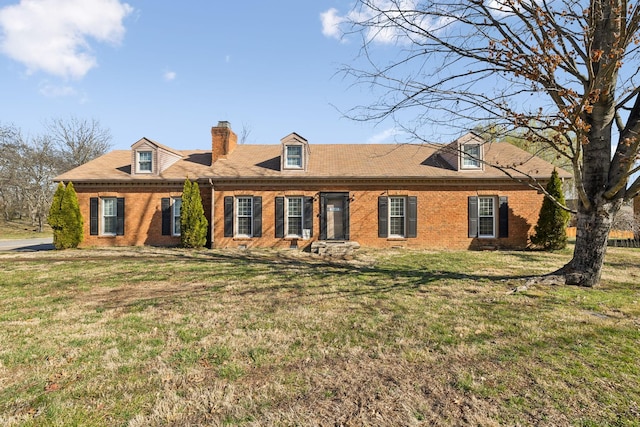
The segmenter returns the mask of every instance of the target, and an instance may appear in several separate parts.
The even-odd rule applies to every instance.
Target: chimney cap
[[[231,128],[231,123],[228,121],[218,121],[218,123],[217,127],[222,128]]]

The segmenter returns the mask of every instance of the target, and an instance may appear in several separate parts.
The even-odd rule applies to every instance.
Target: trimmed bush
[[[546,250],[557,250],[565,248],[567,244],[567,238],[566,229],[570,216],[569,212],[561,208],[548,197],[545,197],[540,212],[538,221],[535,227],[535,233],[531,238],[532,243]],[[555,169],[546,188],[547,192],[560,204],[564,205],[565,201],[562,189],[562,183]]]
[[[187,248],[199,248],[205,246],[207,239],[208,222],[204,214],[204,210],[198,184],[187,179],[184,184],[182,198],[180,223],[181,229],[181,246]]]
[[[54,194],[52,204],[49,212],[48,219],[49,224],[53,230],[53,244],[56,249],[61,249],[76,248],[83,241],[83,219],[80,212],[77,196],[73,185],[70,181],[66,186],[61,182],[58,186]]]

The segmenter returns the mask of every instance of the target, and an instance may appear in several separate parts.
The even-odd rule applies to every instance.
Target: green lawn
[[[152,248],[122,248],[30,253],[0,253],[0,425],[16,426],[69,425],[97,426],[240,425],[371,425],[640,426],[640,249],[610,248],[601,286],[591,289],[556,286],[538,286],[512,293],[530,275],[552,271],[568,260],[571,252],[479,252],[361,251],[351,260],[328,260],[292,251],[194,251]]]
[[[52,236],[51,228],[46,224],[42,233],[38,231],[38,226],[33,224],[28,220],[17,220],[7,221],[3,219],[0,219],[0,240],[7,239],[22,239],[33,238],[48,237]]]

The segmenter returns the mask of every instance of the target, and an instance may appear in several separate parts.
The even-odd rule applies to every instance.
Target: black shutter
[[[504,196],[499,197],[499,235],[498,237],[502,238],[506,238],[509,236],[508,223],[508,217],[509,213],[508,204],[508,197]]]
[[[171,198],[161,198],[162,224],[162,235],[171,235],[171,224],[172,220],[171,205]]]
[[[116,235],[124,235],[125,229],[125,202],[124,198],[117,198],[117,216],[116,231]]]
[[[321,194],[320,197],[320,233],[319,240],[327,240],[327,216],[326,209],[327,201],[326,194]]]
[[[275,197],[275,237],[280,238],[284,237],[284,227],[285,223],[284,218],[284,197]]]
[[[382,196],[378,198],[378,236],[382,238],[388,237],[388,197]]]
[[[314,236],[313,235],[313,224],[314,220],[313,215],[313,197],[304,197],[303,217],[304,221],[303,229],[310,229],[310,237]]]
[[[350,220],[349,218],[350,214],[350,199],[348,194],[344,195],[344,200],[343,204],[344,208],[343,217],[343,231],[345,241],[350,239],[350,232],[349,228]]]
[[[417,238],[417,197],[413,196],[407,198],[407,223],[406,238]]]
[[[90,235],[99,235],[98,218],[98,213],[99,199],[94,197],[90,198]]]
[[[234,198],[231,196],[224,196],[224,237],[233,237],[234,233]]]
[[[473,238],[478,237],[478,196],[469,196],[468,201],[468,237]]]
[[[262,197],[253,197],[253,237],[262,237]]]

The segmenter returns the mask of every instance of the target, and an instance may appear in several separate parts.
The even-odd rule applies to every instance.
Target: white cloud
[[[394,142],[389,140],[402,133],[402,132],[394,127],[383,130],[380,132],[369,137],[366,144],[372,144],[387,143]]]
[[[177,73],[173,71],[166,71],[164,74],[164,80],[167,81],[172,81],[176,79],[177,75]]]
[[[341,16],[338,10],[332,8],[320,14],[322,25],[322,32],[324,36],[343,40],[345,33],[342,27],[351,23],[357,24],[367,22],[366,27],[360,26],[364,31],[366,40],[382,44],[408,43],[409,41],[404,31],[400,31],[396,25],[389,23],[391,19],[400,17],[402,10],[407,11],[418,10],[418,0],[371,0],[371,4],[376,8],[385,12],[384,14],[376,13],[373,9],[364,7],[352,10],[348,13]],[[400,21],[406,19],[413,20],[414,24],[425,29],[435,30],[452,21],[452,17],[434,18],[419,12],[414,14],[410,13],[403,14]]]
[[[59,85],[51,84],[48,82],[42,82],[40,85],[39,92],[44,96],[53,98],[70,96],[74,96],[78,93],[73,87],[66,85]]]
[[[25,65],[29,74],[40,70],[47,73],[67,78],[81,78],[98,63],[89,43],[89,39],[115,45],[121,42],[125,32],[122,20],[133,11],[132,7],[117,0],[21,0],[19,4],[0,8],[0,26],[4,34],[0,40],[0,52]]]
[[[340,25],[348,18],[344,17],[338,16],[338,10],[334,8],[330,8],[329,10],[320,14],[320,18],[322,23],[322,33],[327,37],[333,38],[340,39],[343,34],[342,30],[340,29]]]

